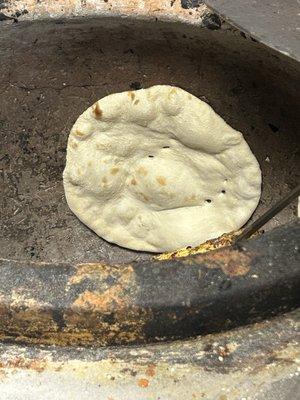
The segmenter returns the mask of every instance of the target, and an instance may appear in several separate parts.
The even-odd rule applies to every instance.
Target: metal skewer
[[[264,225],[272,218],[283,209],[295,198],[300,195],[300,185],[296,186],[291,192],[280,200],[272,207],[252,224],[248,227],[239,235],[235,241],[237,243],[243,240],[248,238]]]

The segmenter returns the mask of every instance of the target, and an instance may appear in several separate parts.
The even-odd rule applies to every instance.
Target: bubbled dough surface
[[[257,207],[261,190],[261,172],[257,161],[241,134],[233,129],[204,102],[179,88],[163,85],[135,91],[113,94],[101,99],[81,115],[73,126],[68,141],[66,166],[64,173],[64,188],[69,207],[79,219],[107,241],[132,249],[156,252],[168,251],[189,245],[193,246],[243,226]]]

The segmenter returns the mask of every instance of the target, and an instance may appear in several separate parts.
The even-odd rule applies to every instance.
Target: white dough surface
[[[261,171],[258,163],[241,133],[230,127],[209,105],[180,88],[164,85],[160,85],[141,90],[111,94],[101,99],[79,116],[72,129],[68,140],[66,164],[63,176],[65,194],[69,207],[80,220],[107,241],[132,249],[154,252],[171,251],[188,245],[195,246],[207,240],[240,228],[247,222],[257,206],[261,192]]]

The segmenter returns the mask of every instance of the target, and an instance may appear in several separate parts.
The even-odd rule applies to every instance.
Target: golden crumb
[[[104,146],[102,144],[98,143],[96,145],[96,149],[99,150],[103,149]]]
[[[103,113],[103,112],[100,107],[98,103],[99,102],[96,102],[93,107],[92,111],[94,115],[94,116],[96,119],[100,119],[102,117]]]
[[[75,135],[79,137],[83,137],[87,135],[86,134],[78,130],[76,130],[75,133]]]
[[[143,176],[145,176],[149,173],[148,172],[145,168],[141,166],[142,167],[139,167],[137,171],[138,173],[139,174]]]
[[[149,380],[144,378],[142,378],[138,380],[138,386],[142,388],[145,388],[149,386]]]
[[[135,94],[132,92],[128,92],[128,96],[130,97],[132,101],[135,99]]]
[[[114,175],[118,173],[119,172],[119,168],[117,167],[113,167],[113,169],[112,167],[110,171],[112,175]]]
[[[159,176],[157,177],[156,178],[157,181],[160,185],[165,186],[166,184],[166,178],[162,177],[164,176]]]

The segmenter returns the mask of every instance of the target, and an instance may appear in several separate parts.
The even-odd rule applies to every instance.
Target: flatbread
[[[164,85],[160,85],[140,90],[113,94],[102,98],[80,116],[72,128],[68,141],[66,165],[63,177],[65,193],[69,207],[81,221],[106,240],[128,248],[153,252],[169,251],[190,245],[195,246],[207,240],[237,229],[244,225],[258,205],[261,189],[261,171],[258,163],[240,132],[233,129],[204,102],[180,88]]]

